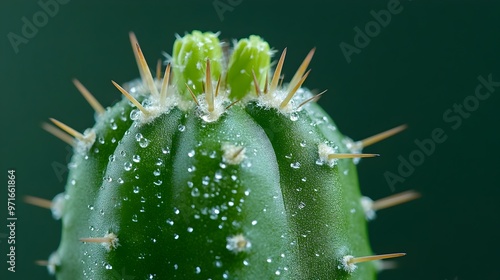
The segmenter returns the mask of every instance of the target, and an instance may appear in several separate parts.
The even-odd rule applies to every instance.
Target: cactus
[[[404,254],[372,255],[367,235],[366,220],[374,217],[374,210],[416,198],[414,191],[376,202],[360,195],[355,164],[362,158],[377,155],[360,153],[363,147],[401,131],[402,126],[365,140],[355,142],[340,133],[331,119],[315,102],[320,97],[301,87],[310,72],[306,70],[315,50],[310,52],[289,83],[282,84],[281,71],[286,53],[285,48],[272,74],[270,68],[271,52],[269,45],[260,37],[254,36],[238,41],[230,52],[224,50],[215,33],[195,31],[176,40],[171,57],[164,72],[153,77],[135,37],[131,32],[131,39],[141,78],[123,86],[113,83],[125,98],[105,110],[76,79],[75,84],[96,111],[96,124],[82,134],[51,118],[56,126],[45,124],[44,128],[75,147],[65,192],[50,201],[28,196],[26,202],[51,208],[54,217],[62,219],[62,235],[59,247],[44,264],[59,279],[116,279],[122,270],[137,279],[374,279],[377,271],[376,263],[367,261],[400,256]]]

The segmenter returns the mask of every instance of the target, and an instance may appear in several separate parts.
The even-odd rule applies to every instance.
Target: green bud
[[[181,94],[186,97],[191,98],[186,86],[187,83],[195,95],[200,95],[203,91],[203,85],[205,77],[207,58],[210,62],[211,76],[213,80],[217,80],[221,74],[222,64],[222,50],[217,34],[210,32],[203,33],[199,31],[195,31],[176,40],[174,44],[172,58],[172,65],[174,82],[177,86]]]
[[[240,99],[251,92],[255,94],[255,90],[252,71],[254,71],[260,87],[264,85],[265,80],[270,67],[270,46],[261,37],[253,35],[246,39],[239,40],[233,51],[229,64],[227,74],[227,84],[230,91],[230,99]]]

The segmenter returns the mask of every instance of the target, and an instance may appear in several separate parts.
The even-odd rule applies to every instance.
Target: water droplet
[[[134,186],[133,191],[133,192],[137,194],[137,192],[138,194],[140,190],[139,186]]]
[[[201,268],[200,267],[196,267],[195,269],[195,273],[198,274],[202,273],[201,272]]]
[[[136,141],[140,141],[143,137],[144,136],[140,133],[137,133],[135,136]]]
[[[185,126],[180,124],[178,127],[178,130],[181,132],[185,131],[186,126],[185,128]]]
[[[174,234],[174,238],[176,241],[179,237],[179,235],[178,234]]]
[[[196,167],[194,166],[190,166],[192,167],[188,167],[187,171],[190,172],[190,173],[195,171],[196,169]]]
[[[160,176],[161,174],[161,173],[160,169],[157,169],[153,171],[153,175],[156,176]]]
[[[105,176],[104,178],[103,176],[103,181],[108,182],[112,182],[112,178],[109,176]]]
[[[292,158],[292,153],[285,155],[285,158],[290,159]]]
[[[132,217],[132,221],[134,222],[138,222],[138,219],[136,214],[133,214]]]
[[[124,170],[126,171],[130,171],[132,167],[132,163],[128,162],[125,162],[124,165]]]
[[[188,157],[190,157],[190,158],[194,156],[195,155],[195,151],[193,150],[192,150],[188,152]]]
[[[122,150],[121,149],[120,154],[121,156],[125,157],[127,155],[126,151]]]
[[[205,187],[206,186],[209,184],[210,180],[210,178],[208,176],[204,176],[202,179],[202,183]]]
[[[160,158],[158,158],[155,164],[158,166],[164,165],[163,164],[163,160]]]
[[[145,148],[149,145],[149,140],[145,138],[142,138],[139,142],[140,147]]]
[[[137,163],[140,162],[141,159],[139,155],[133,155],[132,160]]]
[[[180,212],[180,210],[178,208],[174,207],[174,212],[177,216]]]
[[[215,176],[215,180],[219,180],[222,179],[222,175],[220,170],[218,170],[217,172],[216,170]]]
[[[251,223],[252,225],[256,225],[257,224],[257,220],[253,220]]]
[[[140,115],[140,111],[139,109],[135,109],[131,111],[130,115],[130,119],[134,121],[138,119]]]
[[[303,209],[306,205],[304,202],[300,202],[298,206],[299,209]]]
[[[87,207],[89,208],[87,209],[94,210],[94,206],[92,205],[88,205]]]
[[[72,186],[73,184],[73,187],[76,183],[76,180],[74,179],[73,178],[70,182]]]
[[[248,266],[249,264],[248,260],[244,260],[243,263],[245,266]]]
[[[300,146],[302,147],[306,147],[306,141],[304,140],[300,142]]]
[[[117,179],[117,181],[119,184],[123,184],[124,182],[124,181],[121,177]]]
[[[165,154],[169,154],[170,152],[170,148],[168,147],[164,147],[166,148],[162,148],[162,153]]]
[[[107,270],[111,270],[112,268],[113,267],[109,264],[106,264],[105,267]]]
[[[191,195],[194,197],[199,197],[200,195],[200,190],[199,192],[198,188],[193,188],[191,192]]]
[[[307,180],[306,176],[305,178],[304,176],[301,180],[302,182],[306,182]]]
[[[156,186],[160,186],[162,184],[162,180],[158,180],[153,182]]]
[[[112,130],[116,130],[118,127],[116,123],[115,122],[111,122],[110,125],[110,126]]]
[[[272,259],[271,258],[267,258],[266,261],[267,263],[271,263],[272,261]]]
[[[301,168],[300,167],[301,164],[298,162],[294,162],[296,163],[291,163],[290,166],[291,167],[295,169]]]
[[[275,275],[279,276],[281,274],[280,270],[276,270],[275,273]]]
[[[344,170],[343,173],[344,175],[348,175],[349,171],[348,169]]]
[[[167,224],[171,225],[172,227],[174,224],[174,220],[173,222],[170,218],[166,220]]]
[[[105,139],[101,136],[102,137],[98,137],[98,141],[100,144],[104,144],[105,143]]]
[[[92,226],[89,226],[89,228],[92,232],[93,231],[96,229]]]
[[[295,112],[294,112],[290,114],[290,120],[293,121],[297,121],[299,119],[299,115]]]
[[[112,143],[116,143],[116,139],[113,137],[111,140]]]
[[[188,227],[187,230],[189,233],[193,232],[194,229],[192,227]]]

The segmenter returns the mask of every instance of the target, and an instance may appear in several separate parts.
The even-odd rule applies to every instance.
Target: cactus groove
[[[309,73],[305,72],[315,50],[310,52],[289,83],[283,83],[281,76],[286,50],[282,54],[273,73],[270,68],[272,53],[267,42],[257,36],[242,39],[228,52],[223,50],[216,33],[194,31],[177,39],[163,75],[153,77],[133,33],[131,39],[141,78],[121,86],[113,82],[124,96],[122,100],[105,109],[76,80],[75,84],[96,110],[96,124],[82,134],[53,119],[60,130],[45,124],[46,129],[65,140],[64,130],[75,138],[71,140],[74,150],[65,191],[49,203],[55,218],[62,219],[62,236],[59,247],[44,264],[59,279],[118,279],[123,274],[140,279],[376,279],[376,263],[367,261],[400,256],[404,254],[373,255],[369,244],[366,221],[374,217],[375,203],[360,194],[355,164],[360,158],[377,156],[373,154],[361,154],[363,142],[355,142],[341,134],[334,123],[315,101],[318,97],[302,86]],[[416,193],[407,193],[403,199],[396,197],[383,205],[392,205],[416,198]],[[379,136],[377,141],[403,129],[398,128]],[[34,197],[27,202],[37,204]]]

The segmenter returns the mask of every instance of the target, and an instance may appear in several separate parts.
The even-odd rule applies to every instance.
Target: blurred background
[[[6,272],[7,232],[6,226],[0,226],[0,279],[51,279],[45,268],[34,265],[34,260],[43,260],[57,248],[60,236],[60,222],[53,220],[49,211],[20,203],[22,195],[32,195],[50,199],[63,190],[67,174],[66,166],[72,153],[68,146],[40,128],[41,123],[53,116],[80,131],[94,124],[92,110],[70,82],[75,76],[106,106],[121,97],[109,80],[123,83],[139,76],[127,36],[129,31],[135,31],[150,66],[165,52],[170,53],[175,36],[196,29],[204,31],[221,31],[220,38],[241,38],[258,33],[280,52],[288,46],[284,71],[290,78],[311,47],[317,47],[306,87],[328,91],[319,102],[331,115],[341,130],[352,138],[358,140],[401,124],[408,124],[409,128],[401,134],[365,149],[383,156],[372,160],[364,160],[358,165],[362,192],[374,199],[411,189],[422,192],[423,198],[401,206],[380,211],[376,220],[369,224],[371,242],[375,253],[406,252],[407,256],[397,260],[398,268],[382,272],[379,279],[438,279],[443,280],[500,279],[498,268],[500,195],[498,163],[500,85],[499,20],[500,3],[493,1],[315,1],[252,1],[248,0],[168,1],[99,1],[55,0],[25,1],[3,0],[0,4],[0,79],[2,87],[1,172],[6,175],[8,168],[16,169],[17,183],[16,274]],[[436,129],[442,133],[441,143],[430,140],[436,147],[425,155],[415,142],[431,139]],[[0,193],[0,220],[6,224],[7,187],[3,187]],[[413,167],[408,170],[398,170],[405,160]],[[47,12],[43,7],[47,2],[58,3]]]

